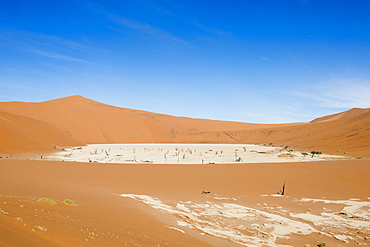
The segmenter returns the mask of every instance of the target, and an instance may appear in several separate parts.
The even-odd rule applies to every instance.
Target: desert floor
[[[308,244],[314,246],[323,241],[329,246],[353,246],[370,244],[370,160],[340,160],[305,162],[232,164],[176,164],[113,164],[28,160],[3,157],[0,162],[0,246],[244,246],[301,246]],[[55,200],[55,204],[38,200],[45,197]],[[276,195],[282,188],[285,180],[285,196]],[[77,205],[69,205],[62,202],[66,199],[72,200]]]

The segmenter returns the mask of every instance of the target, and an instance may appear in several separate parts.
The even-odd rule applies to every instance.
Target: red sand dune
[[[370,156],[370,110],[358,116],[329,121],[292,126],[276,127],[271,127],[255,130],[230,131],[214,132],[192,132],[180,133],[176,138],[185,142],[198,142],[221,143],[259,143],[289,146],[292,148],[311,151],[320,151],[332,154],[345,155],[343,154],[363,156]]]
[[[320,122],[336,120],[341,119],[355,117],[360,115],[366,113],[370,112],[370,109],[353,108],[349,110],[344,112],[339,113],[317,118],[311,121],[311,123],[316,123]]]
[[[54,150],[54,145],[60,146],[83,145],[84,143],[76,140],[71,136],[45,123],[38,120],[26,117],[0,111],[0,153],[19,152],[35,152],[50,151]]]
[[[58,129],[71,135],[78,140],[88,143],[129,143],[142,142],[146,143],[161,142],[170,142],[178,131],[209,131],[232,130],[265,128],[272,125],[256,124],[188,118],[184,117],[176,117],[172,116],[116,107],[104,104],[78,96],[73,96],[39,103],[9,102],[0,103],[0,110],[24,116],[42,121],[51,125]]]
[[[66,139],[62,141],[54,135],[49,135],[43,131],[29,130],[22,134],[18,133],[13,135],[17,141],[23,135],[22,140],[30,140],[29,135],[35,135],[49,145],[73,145],[85,143],[169,143],[173,142],[180,143],[271,143],[279,145],[288,145],[294,148],[313,150],[332,153],[356,155],[370,156],[370,109],[354,109],[344,112],[316,119],[309,123],[281,124],[257,124],[176,117],[167,115],[116,107],[104,104],[78,96],[72,96],[40,103],[6,102],[0,103],[0,111],[16,114],[49,126],[53,127],[68,136],[72,136],[75,140]],[[36,146],[31,150],[30,145],[23,145],[26,141],[18,142],[18,146],[9,144],[9,138],[1,142],[2,147],[10,151],[28,151],[36,150]],[[3,128],[2,132],[6,132]]]

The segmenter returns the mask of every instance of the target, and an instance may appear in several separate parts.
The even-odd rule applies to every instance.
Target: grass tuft
[[[53,200],[49,198],[43,197],[45,198],[41,198],[37,201],[40,202],[45,202],[49,203],[53,205],[54,204],[55,204],[57,203]]]
[[[75,204],[72,200],[68,199],[66,199],[62,202],[69,205],[75,205]]]

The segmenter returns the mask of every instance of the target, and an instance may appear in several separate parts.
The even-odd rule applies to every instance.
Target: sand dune
[[[0,153],[19,152],[37,152],[48,151],[46,152],[54,151],[54,145],[60,146],[83,145],[83,142],[78,141],[69,135],[43,122],[26,117],[4,112],[0,112]]]
[[[176,137],[175,141],[191,142],[226,143],[261,143],[265,144],[272,143],[275,145],[287,145],[296,149],[312,151],[312,150],[325,152],[330,154],[349,155],[370,156],[370,110],[360,115],[336,120],[313,123],[302,124],[294,126],[287,126],[259,129],[236,131],[206,132],[189,132],[179,133]]]
[[[370,156],[370,131],[368,127],[370,122],[370,109],[352,109],[348,111],[316,119],[309,123],[271,124],[257,124],[176,117],[167,115],[116,107],[104,104],[78,96],[73,96],[39,103],[7,102],[0,103],[0,111],[16,114],[41,121],[70,136],[82,143],[94,144],[99,143],[211,143],[273,143],[277,145],[287,145],[304,150],[317,150],[332,154]],[[18,147],[7,145],[7,149],[17,151],[23,150],[30,145],[22,145]],[[42,139],[48,144],[58,145],[50,136],[49,140]],[[77,141],[58,141],[67,145]],[[27,133],[32,134],[39,133],[35,130]],[[41,134],[45,139],[47,134]],[[31,137],[24,137],[25,141]]]
[[[329,121],[341,119],[355,117],[362,114],[370,112],[370,109],[353,108],[349,110],[344,112],[339,113],[317,118],[311,121],[311,123],[315,123],[320,122]]]
[[[24,116],[42,121],[49,124],[62,131],[68,133],[78,140],[88,143],[130,143],[171,142],[178,131],[211,131],[230,130],[255,129],[276,126],[274,125],[255,124],[212,120],[194,119],[183,117],[176,117],[136,110],[121,108],[103,104],[80,96],[73,96],[39,103],[9,102],[0,103],[0,110]]]

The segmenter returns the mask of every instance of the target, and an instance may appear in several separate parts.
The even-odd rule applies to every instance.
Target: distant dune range
[[[322,151],[327,153],[366,156],[370,156],[370,109],[359,109],[355,108],[345,112],[318,118],[308,123],[280,124],[257,124],[176,117],[172,116],[116,107],[104,104],[78,96],[73,96],[39,103],[0,102],[0,153],[44,152],[53,151],[55,146],[76,146],[95,143],[246,143],[250,144],[259,143],[289,146],[294,149]]]

